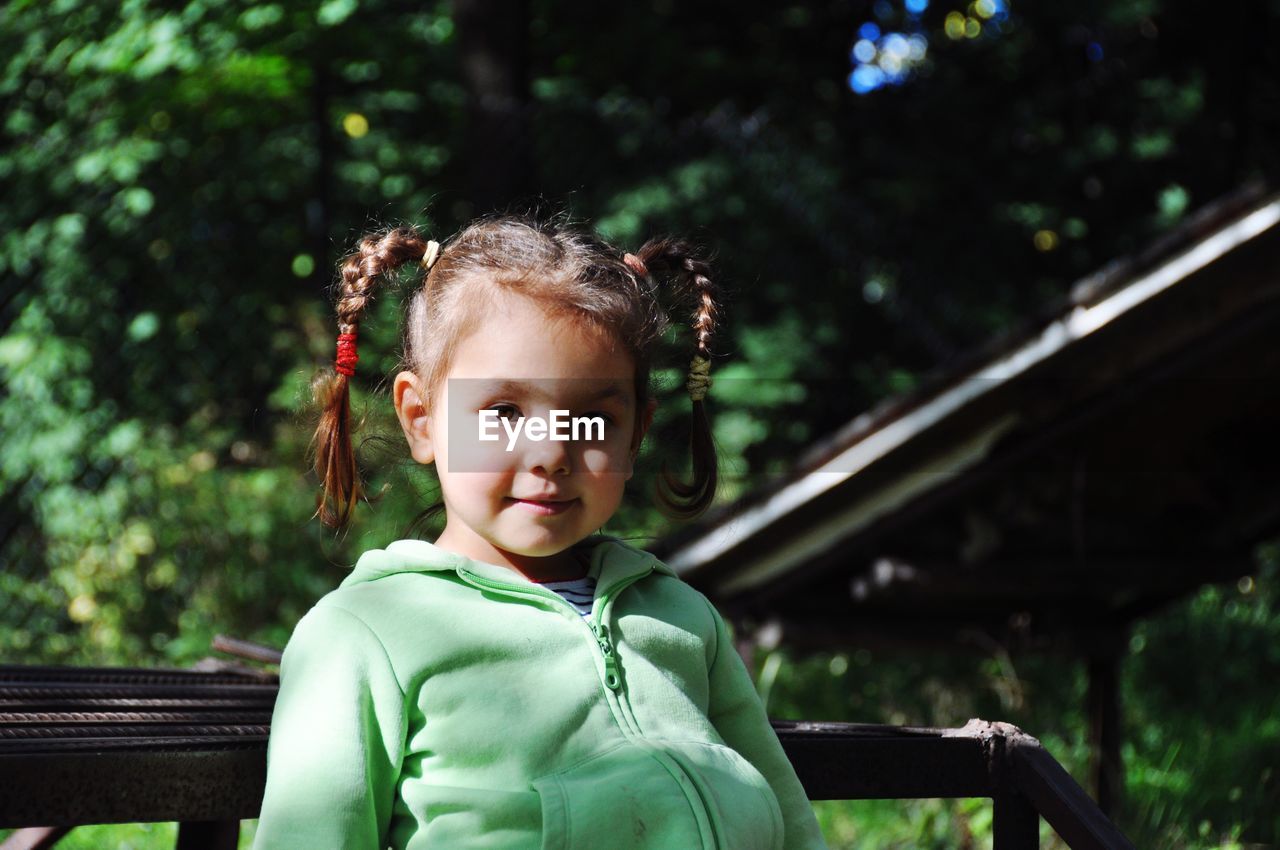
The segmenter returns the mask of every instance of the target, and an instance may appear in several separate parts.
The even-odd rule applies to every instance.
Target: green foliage
[[[72,830],[56,844],[59,850],[170,850],[177,845],[178,824],[171,822],[154,823],[93,825],[81,826]],[[255,830],[256,820],[241,821],[238,850],[251,850]],[[8,837],[10,830],[0,830],[0,841]]]
[[[1199,842],[1256,841],[1273,843],[1280,834],[1280,705],[1280,588],[1280,547],[1273,545],[1263,549],[1260,574],[1233,585],[1210,586],[1161,617],[1144,622],[1135,630],[1126,689],[1128,788],[1135,804],[1130,815],[1136,842],[1194,846]]]

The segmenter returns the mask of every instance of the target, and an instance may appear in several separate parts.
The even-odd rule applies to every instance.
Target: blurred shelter
[[[1280,197],[1253,186],[1204,210],[1149,249],[1077,283],[1063,303],[1030,325],[968,356],[909,395],[888,400],[813,447],[788,475],[668,538],[656,549],[681,574],[734,616],[744,643],[819,648],[874,645],[971,646],[984,651],[1062,650],[1087,659],[1095,788],[1105,810],[1121,788],[1119,668],[1132,623],[1209,582],[1246,581],[1255,569],[1254,548],[1279,533],[1280,412]]]

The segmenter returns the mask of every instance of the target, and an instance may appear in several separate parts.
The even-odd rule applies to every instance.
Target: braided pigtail
[[[718,289],[710,278],[711,266],[693,245],[685,241],[669,237],[650,240],[634,255],[628,255],[626,262],[642,274],[655,273],[670,280],[680,298],[693,302],[692,318],[695,346],[686,387],[691,398],[692,418],[690,437],[692,481],[683,483],[664,465],[657,489],[658,501],[672,516],[689,520],[705,511],[714,498],[718,480],[717,460],[710,421],[704,399],[710,380],[711,341],[716,330],[720,312]]]
[[[407,262],[421,260],[428,269],[438,248],[435,243],[426,243],[414,228],[402,227],[364,237],[341,264],[335,303],[339,330],[337,358],[334,367],[319,372],[312,383],[315,400],[321,412],[311,446],[314,451],[314,467],[322,488],[317,500],[317,515],[325,525],[339,529],[347,525],[363,492],[353,448],[349,393],[349,382],[357,362],[356,341],[360,319],[372,298],[374,285]]]

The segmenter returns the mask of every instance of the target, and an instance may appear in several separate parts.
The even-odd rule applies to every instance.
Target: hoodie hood
[[[386,548],[366,551],[359,559],[352,571],[338,586],[344,587],[376,580],[393,574],[411,572],[466,572],[496,581],[537,586],[534,582],[512,568],[475,560],[442,548],[424,540],[402,539],[390,543]],[[576,544],[574,548],[587,548],[590,552],[588,576],[595,578],[598,584],[605,586],[636,573],[652,570],[676,577],[674,570],[650,553],[632,546],[616,538],[595,534]]]

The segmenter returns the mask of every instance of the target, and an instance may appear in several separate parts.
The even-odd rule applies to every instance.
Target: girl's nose
[[[537,440],[524,437],[524,459],[526,468],[530,471],[539,471],[549,475],[567,474],[572,471],[571,458],[569,448],[572,444],[570,441],[553,439],[548,435],[545,439]]]

